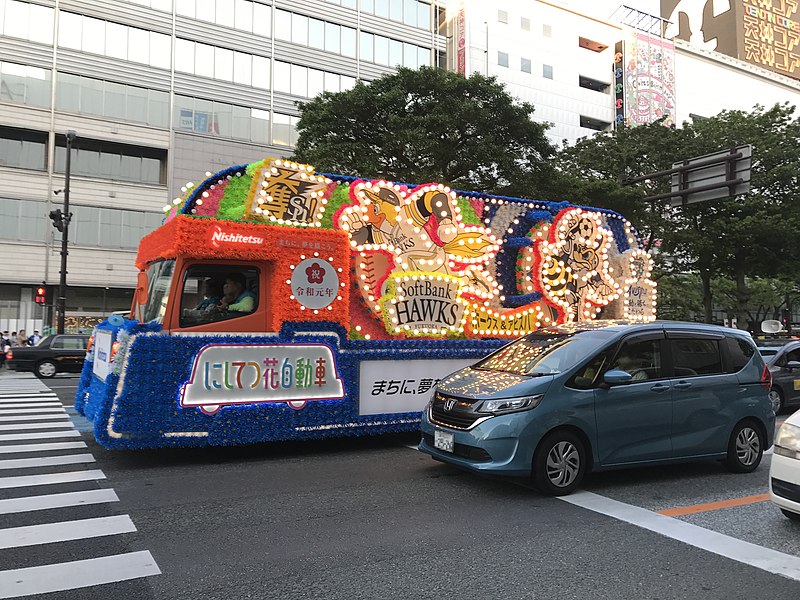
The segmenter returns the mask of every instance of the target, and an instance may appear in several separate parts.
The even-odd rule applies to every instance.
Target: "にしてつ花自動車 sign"
[[[285,402],[295,409],[302,409],[310,400],[339,399],[344,397],[343,383],[339,377],[331,348],[325,345],[297,344],[284,345],[274,344],[248,345],[226,344],[211,344],[202,348],[195,357],[190,379],[181,388],[180,403],[183,408],[197,407],[207,414],[215,414],[222,406],[246,404]]]

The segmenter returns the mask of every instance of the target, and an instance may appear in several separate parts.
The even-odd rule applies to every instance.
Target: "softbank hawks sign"
[[[423,277],[406,281],[402,276],[394,279],[396,294],[388,301],[389,317],[390,323],[395,332],[414,330],[444,331],[462,329],[465,304],[458,298],[459,284],[459,277],[427,278]]]
[[[212,234],[211,243],[214,248],[219,248],[221,242],[252,245],[261,245],[264,241],[265,238],[251,235],[244,235],[237,233],[228,233],[223,231],[221,227],[215,226]]]

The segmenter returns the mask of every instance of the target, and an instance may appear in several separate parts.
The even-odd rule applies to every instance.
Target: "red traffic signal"
[[[46,304],[46,288],[41,286],[36,288],[35,303],[40,304]]]

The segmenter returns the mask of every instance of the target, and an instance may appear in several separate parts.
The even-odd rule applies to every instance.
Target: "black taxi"
[[[35,346],[23,347],[13,347],[7,352],[6,357],[9,368],[19,371],[31,371],[41,378],[50,378],[61,372],[80,373],[87,351],[89,336],[81,334],[62,334],[47,336],[41,339]]]

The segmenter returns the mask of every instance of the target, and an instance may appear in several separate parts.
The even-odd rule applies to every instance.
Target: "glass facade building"
[[[0,0],[0,173],[7,182],[0,194],[0,256],[15,256],[16,261],[0,261],[0,280],[6,304],[18,302],[20,318],[40,317],[29,290],[43,281],[54,287],[59,279],[60,233],[52,227],[47,214],[62,205],[67,131],[77,131],[71,165],[69,286],[102,289],[104,309],[113,311],[115,295],[127,305],[135,280],[133,263],[139,238],[160,224],[162,208],[184,185],[206,171],[269,156],[289,156],[296,141],[297,104],[322,92],[350,89],[359,79],[369,81],[402,66],[432,65],[445,48],[445,38],[434,31],[435,7],[421,0],[309,0],[301,4],[280,0],[105,0],[101,2],[70,0]],[[98,313],[89,294],[75,294],[75,303],[68,297],[68,310],[76,314]],[[5,318],[14,311],[6,305]]]

